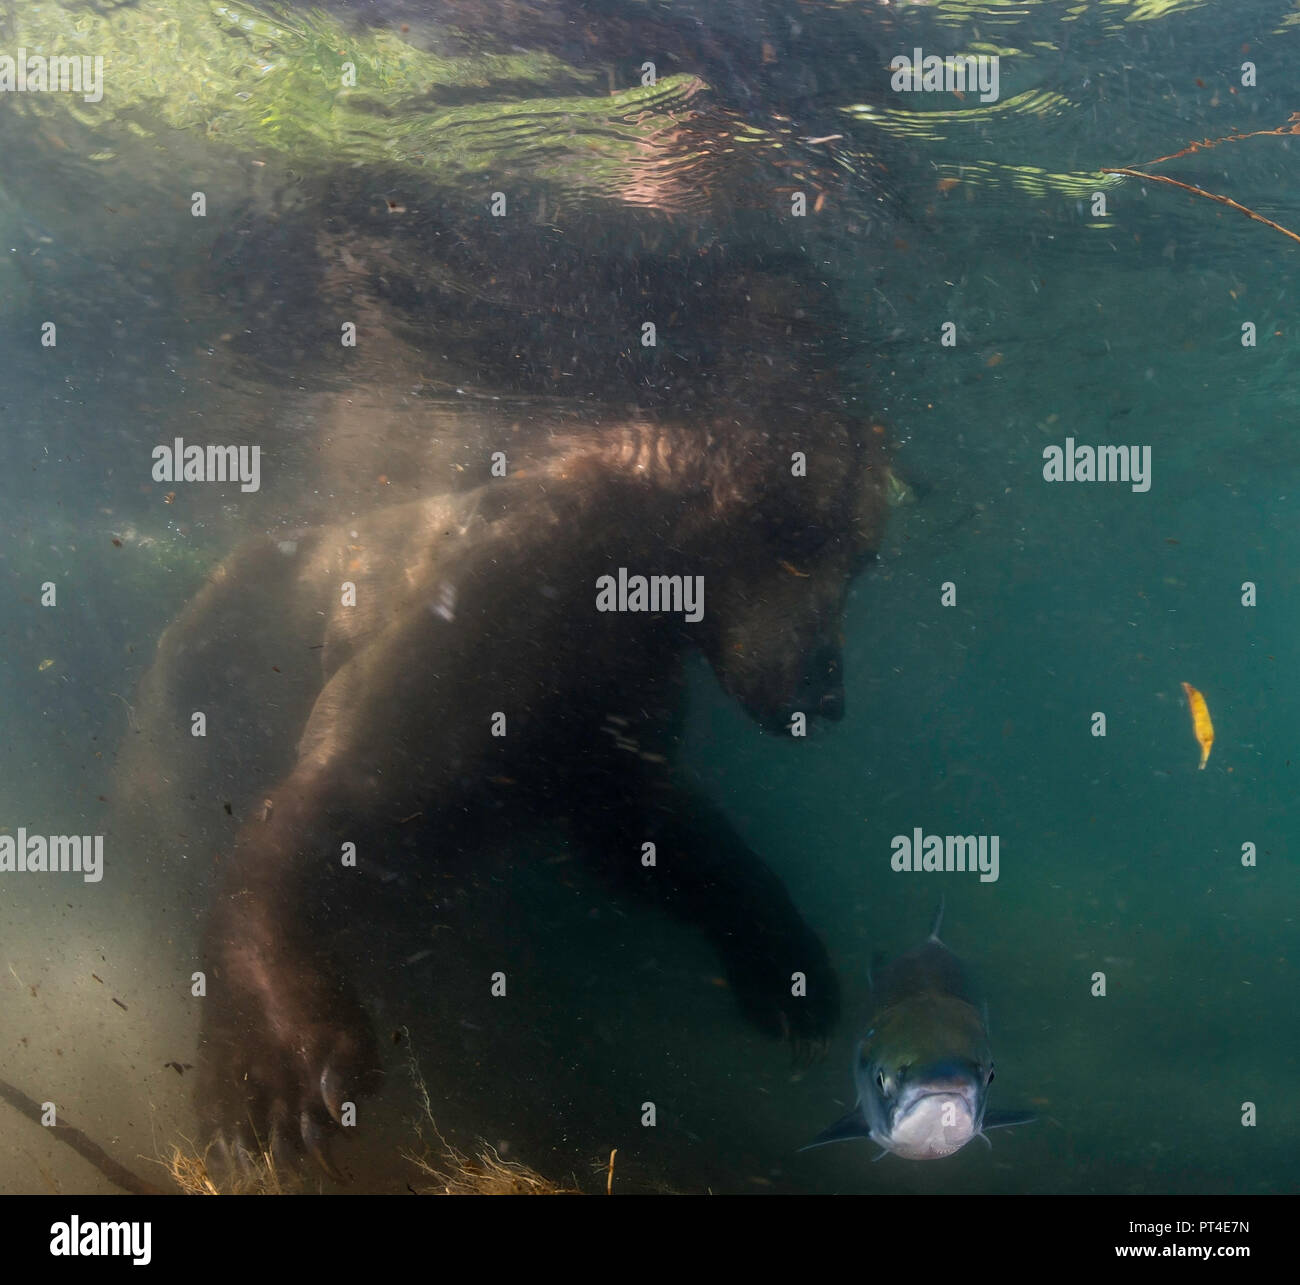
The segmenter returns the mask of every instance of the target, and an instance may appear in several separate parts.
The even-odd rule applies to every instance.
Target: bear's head
[[[736,488],[713,497],[719,507],[732,509],[722,525],[727,537],[706,551],[704,614],[694,633],[724,688],[767,730],[784,733],[797,713],[833,720],[843,717],[842,615],[851,582],[878,550],[887,511],[888,472],[882,429],[823,418],[809,418],[807,431],[786,431],[746,443],[744,463],[733,458],[728,479]]]
[[[772,402],[763,411],[778,427],[757,428],[740,416],[690,423],[646,417],[549,431],[536,458],[522,458],[516,476],[535,487],[551,530],[588,532],[586,544],[597,574],[607,577],[624,565],[639,573],[703,579],[702,615],[679,620],[682,642],[704,651],[723,687],[768,731],[787,732],[794,714],[834,720],[843,716],[842,616],[852,580],[877,553],[883,533],[892,481],[884,431],[837,410],[810,410]],[[585,594],[591,582],[585,562],[575,576]],[[574,566],[576,553],[569,547],[563,561]],[[560,509],[560,496],[571,496],[571,509]]]

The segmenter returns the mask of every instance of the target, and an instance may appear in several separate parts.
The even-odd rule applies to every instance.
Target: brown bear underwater
[[[717,950],[741,1012],[758,1026],[803,1048],[825,1039],[838,1016],[838,987],[820,940],[802,919],[780,881],[711,802],[677,782],[672,762],[682,715],[685,660],[693,647],[705,653],[722,685],[768,731],[786,735],[792,714],[838,718],[844,710],[839,635],[847,588],[881,537],[886,473],[876,432],[842,412],[793,407],[776,423],[685,425],[668,419],[545,410],[519,420],[461,424],[484,442],[482,479],[461,477],[459,489],[377,511],[292,538],[255,538],[231,555],[166,632],[142,689],[127,770],[153,799],[160,779],[176,797],[208,800],[239,778],[205,933],[200,1111],[223,1146],[309,1152],[328,1168],[323,1141],[346,1103],[374,1088],[380,1063],[372,1027],[310,907],[349,899],[347,851],[382,855],[401,820],[415,816],[438,841],[429,859],[454,871],[497,828],[564,826],[571,848],[612,891],[640,894],[699,927]],[[597,581],[623,568],[634,574],[703,577],[703,616],[597,611]],[[492,477],[488,456],[499,445],[510,459],[506,477]],[[807,975],[807,996],[791,996],[791,973]],[[192,712],[206,712],[206,736],[191,735]],[[645,843],[655,844],[655,864],[642,864]]]

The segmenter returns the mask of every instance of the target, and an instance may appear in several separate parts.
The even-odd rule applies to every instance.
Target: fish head
[[[980,1132],[990,1070],[969,1062],[953,1061],[924,1067],[903,1066],[893,1078],[882,1069],[877,1071],[873,1086],[879,1097],[880,1128],[873,1128],[873,1137],[889,1151],[907,1159],[936,1159],[955,1153]]]
[[[931,1004],[903,1006],[874,1028],[860,1044],[856,1076],[862,1113],[876,1142],[888,1151],[907,1159],[938,1159],[955,1153],[981,1132],[993,1066],[979,1015],[969,1004],[935,998]]]

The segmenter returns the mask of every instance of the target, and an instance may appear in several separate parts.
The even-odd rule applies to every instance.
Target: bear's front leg
[[[261,812],[242,828],[233,851],[225,860],[205,933],[205,961],[209,974],[202,1019],[198,1111],[219,1153],[241,1166],[268,1151],[278,1164],[289,1167],[304,1151],[335,1179],[341,1177],[328,1156],[326,1137],[342,1119],[345,1104],[374,1089],[381,1071],[371,1026],[340,966],[310,936],[302,900],[323,901],[321,882],[343,878],[329,854],[338,850],[330,822],[332,792],[324,779],[295,774],[269,796]]]
[[[691,789],[619,791],[623,803],[591,809],[577,823],[576,838],[595,870],[705,931],[719,953],[731,989],[743,1015],[766,1034],[787,1039],[801,1063],[821,1054],[839,1016],[840,988],[823,943],[799,913],[782,881],[742,839],[720,809]],[[655,865],[644,866],[640,856],[647,841],[655,844]]]
[[[555,603],[544,595],[511,595],[508,586],[523,582],[519,570],[489,549],[483,554],[508,581],[500,602],[492,598],[493,576],[464,574],[454,623],[437,610],[442,600],[431,586],[416,587],[406,601],[395,588],[369,593],[379,625],[369,630],[362,619],[317,698],[298,743],[296,766],[243,827],[223,866],[206,933],[210,984],[204,1005],[200,1110],[213,1136],[239,1151],[306,1151],[329,1170],[324,1140],[343,1114],[343,1106],[375,1085],[379,1063],[372,1029],[347,978],[346,962],[330,958],[322,925],[311,911],[322,904],[351,905],[354,871],[342,864],[343,845],[382,851],[396,818],[422,814],[430,824],[463,801],[466,786],[501,770],[506,741],[493,735],[493,710],[524,708],[511,726],[528,728],[528,701],[554,667],[555,650],[536,643],[557,633]],[[521,662],[535,657],[537,674]]]

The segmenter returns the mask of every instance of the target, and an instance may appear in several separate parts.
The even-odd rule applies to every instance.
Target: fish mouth
[[[910,1087],[894,1111],[888,1140],[882,1143],[894,1154],[910,1159],[938,1159],[955,1153],[979,1133],[982,1104],[976,1085],[967,1079],[955,1082],[919,1084]]]

